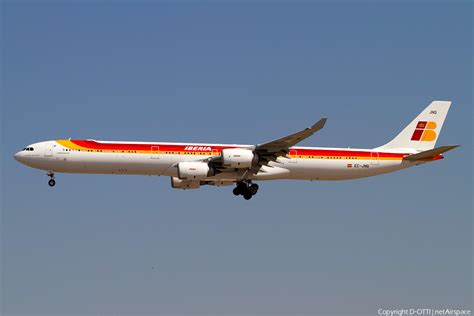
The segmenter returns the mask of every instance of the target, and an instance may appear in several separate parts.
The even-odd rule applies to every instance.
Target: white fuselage
[[[248,200],[257,193],[259,186],[254,180],[298,179],[303,180],[346,180],[374,176],[399,170],[444,158],[443,153],[458,147],[458,145],[441,146],[435,149],[435,144],[448,111],[451,105],[451,101],[433,101],[408,125],[393,139],[385,145],[372,149],[303,147],[295,146],[323,128],[327,119],[322,118],[311,126],[292,134],[258,145],[196,144],[188,143],[136,142],[83,140],[53,140],[32,144],[15,154],[15,159],[28,166],[39,169],[46,170],[49,177],[48,185],[54,187],[56,182],[54,178],[56,173],[111,174],[170,176],[171,187],[177,189],[196,189],[204,185],[222,186],[236,184],[232,194]]]
[[[33,150],[22,150],[15,155],[15,159],[28,166],[54,173],[116,174],[143,175],[178,176],[177,164],[181,162],[188,162],[205,161],[209,158],[221,155],[223,148],[244,148],[253,149],[251,145],[194,144],[174,143],[111,142],[88,140],[58,140],[37,143],[27,146]],[[301,147],[292,147],[287,156],[281,156],[274,161],[262,166],[258,172],[248,172],[248,169],[233,169],[218,173],[205,180],[226,180],[235,182],[242,179],[255,180],[290,179],[315,180],[339,180],[352,179],[373,176],[398,170],[416,165],[403,159],[404,156],[415,153],[411,149],[400,152],[377,151],[369,149],[356,149]]]

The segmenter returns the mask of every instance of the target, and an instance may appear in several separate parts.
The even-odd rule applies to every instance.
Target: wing
[[[274,140],[266,143],[260,144],[255,146],[255,151],[259,158],[259,164],[265,164],[271,161],[275,161],[278,156],[285,155],[288,153],[290,148],[303,140],[311,136],[316,132],[323,128],[326,122],[327,118],[321,118],[320,120],[310,127],[303,130],[279,139]]]
[[[274,140],[266,143],[260,144],[246,148],[246,149],[251,150],[258,156],[258,162],[249,169],[241,171],[243,172],[242,179],[248,172],[255,174],[260,171],[265,172],[262,168],[263,165],[267,165],[271,161],[276,161],[279,156],[286,156],[290,150],[290,148],[305,139],[309,137],[324,127],[327,119],[324,117],[310,127],[303,130],[279,139]],[[222,165],[222,155],[203,159],[212,165],[212,167],[220,172],[235,171],[235,167],[230,170]]]

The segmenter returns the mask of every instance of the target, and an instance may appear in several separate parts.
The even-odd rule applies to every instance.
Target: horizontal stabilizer
[[[455,148],[459,147],[461,145],[452,145],[448,146],[444,146],[432,149],[415,154],[409,155],[404,157],[403,159],[408,161],[412,161],[429,160],[436,157],[438,155],[446,152]]]

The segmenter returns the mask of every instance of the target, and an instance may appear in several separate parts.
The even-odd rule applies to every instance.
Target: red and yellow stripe
[[[134,143],[119,143],[109,142],[105,143],[92,140],[57,140],[56,142],[68,149],[75,151],[107,153],[114,153],[157,154],[194,155],[205,155],[207,156],[220,155],[223,149],[230,148],[239,148],[236,146],[229,146],[199,145],[147,143],[148,144]],[[409,154],[400,153],[372,152],[352,150],[316,149],[310,149],[296,148],[289,151],[289,157],[293,158],[310,159],[329,159],[334,160],[338,159],[345,160],[369,160],[373,159],[384,160],[401,160]],[[189,149],[189,147],[196,148],[205,148],[202,150]],[[439,157],[433,157],[433,160],[443,158],[440,154]]]

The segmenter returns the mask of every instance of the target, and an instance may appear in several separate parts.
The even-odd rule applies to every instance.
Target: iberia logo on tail
[[[435,130],[437,126],[436,122],[430,121],[419,121],[412,135],[411,140],[414,141],[432,141],[436,140],[436,138],[437,134],[436,134]]]

